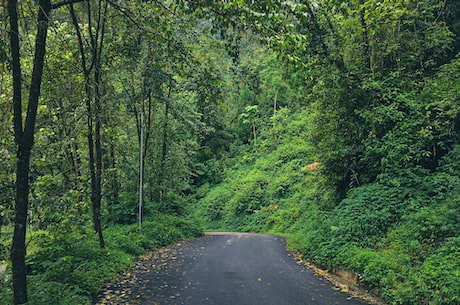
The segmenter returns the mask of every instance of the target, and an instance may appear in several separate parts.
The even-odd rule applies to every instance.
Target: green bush
[[[105,240],[108,247],[112,248],[116,248],[128,254],[133,256],[137,256],[143,254],[147,250],[154,248],[152,240],[148,239],[145,235],[139,234],[139,227],[135,225],[124,225],[126,226],[119,225],[121,226],[112,227],[108,228],[105,232]]]
[[[61,283],[63,286],[63,291],[79,291],[79,293],[88,297],[95,294],[104,283],[113,278],[131,265],[133,257],[117,249],[109,248],[101,249],[94,235],[83,236],[68,235],[57,237],[50,234],[42,234],[37,237],[35,248],[37,248],[28,258],[28,264],[31,270],[31,281],[36,283],[31,286],[31,294],[38,293],[33,287],[40,287],[41,291],[47,287],[52,287],[51,283]],[[37,301],[33,301],[37,304],[42,304]],[[35,300],[42,299],[37,297]]]
[[[29,293],[31,305],[60,304],[82,304],[89,303],[91,299],[104,284],[114,280],[132,264],[133,259],[137,256],[182,239],[202,235],[202,229],[192,220],[175,216],[158,214],[154,218],[145,220],[140,234],[138,224],[113,226],[104,231],[106,244],[104,249],[100,248],[96,235],[89,229],[82,234],[76,234],[78,230],[68,229],[68,231],[42,231],[34,233],[31,239],[27,261],[29,269]],[[1,292],[11,296],[9,287],[7,283],[0,285]]]
[[[276,146],[267,148],[267,154],[260,158],[252,154],[246,155],[237,162],[233,168],[227,171],[227,179],[210,189],[205,196],[201,195],[198,201],[198,208],[196,212],[210,228],[219,228],[228,230],[261,231],[279,232],[290,227],[299,216],[299,205],[307,201],[306,197],[312,198],[314,192],[310,191],[315,182],[309,178],[313,177],[302,168],[312,162],[314,158],[305,161],[305,155],[311,153],[311,147],[307,145],[305,140],[299,137],[286,141],[282,141]],[[312,186],[306,185],[311,182]]]
[[[436,252],[436,253],[426,259],[421,268],[421,276],[425,282],[428,294],[427,296],[432,305],[455,304],[459,304],[460,302],[460,251],[460,236],[447,239],[445,243]]]
[[[8,258],[9,251],[8,250],[7,244],[9,243],[9,238],[7,241],[7,239],[3,237],[3,233],[0,239],[0,262]]]
[[[33,305],[49,304],[50,305],[73,305],[90,304],[91,298],[86,291],[82,290],[78,287],[61,283],[62,282],[54,282],[44,281],[39,278],[30,277],[28,286],[29,294],[29,300],[28,304]]]
[[[3,277],[4,278],[0,277],[0,294],[1,296],[0,301],[0,305],[11,305],[10,299],[11,301],[12,299],[12,294],[11,269],[7,268],[6,272]]]
[[[356,247],[343,247],[337,258],[341,263],[343,267],[354,270],[360,274],[361,284],[379,294],[391,304],[399,305],[426,304],[438,305],[445,304],[457,304],[459,300],[460,285],[458,279],[460,275],[460,237],[448,239],[433,255],[426,257],[425,261],[421,264],[414,263],[409,255],[403,254],[396,250],[375,250]]]
[[[223,216],[225,204],[229,201],[233,194],[225,185],[220,185],[210,190],[207,196],[199,201],[198,206],[197,214],[201,217],[205,219],[205,223],[208,225],[215,222],[222,220]]]
[[[348,195],[334,210],[331,214],[331,222],[334,226],[332,231],[334,238],[341,239],[345,242],[358,244],[363,247],[375,247],[378,243],[385,235],[389,229],[397,224],[404,212],[404,198],[408,192],[403,188],[392,188],[377,184],[369,184],[353,189]]]

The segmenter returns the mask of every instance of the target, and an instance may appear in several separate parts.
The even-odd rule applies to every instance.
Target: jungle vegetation
[[[178,240],[201,235],[204,230],[232,230],[272,233],[287,236],[289,247],[305,259],[332,272],[340,268],[355,271],[360,285],[393,305],[458,304],[460,300],[460,3],[455,0],[406,0],[230,1],[2,0],[0,16],[0,304],[88,304],[103,284],[115,280],[139,255]]]

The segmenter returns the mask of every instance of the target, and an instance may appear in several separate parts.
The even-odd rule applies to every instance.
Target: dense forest
[[[453,0],[184,1],[50,0],[0,0],[0,304],[89,304],[102,285],[118,278],[138,256],[178,240],[199,236],[206,230],[228,230],[273,233],[288,237],[288,246],[306,260],[332,272],[343,269],[355,272],[358,285],[394,305],[452,305],[460,303],[460,62],[460,2]]]

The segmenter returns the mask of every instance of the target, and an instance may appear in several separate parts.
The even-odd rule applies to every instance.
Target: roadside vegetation
[[[202,231],[193,221],[174,216],[159,214],[145,220],[141,234],[137,224],[125,225],[112,225],[105,230],[106,247],[101,250],[97,238],[89,227],[68,227],[63,230],[58,228],[37,231],[28,235],[28,284],[30,304],[61,304],[72,305],[91,304],[93,298],[104,285],[115,281],[132,266],[134,259],[144,254],[181,240],[201,236]],[[0,304],[11,305],[12,293],[11,284],[8,280],[0,285],[2,298]],[[10,243],[6,239],[5,244]]]
[[[288,236],[290,246],[307,260],[331,271],[341,268],[356,272],[359,284],[393,305],[452,305],[460,303],[460,62],[460,5],[455,0],[431,1],[370,0],[366,1],[130,1],[7,1],[1,2],[0,19],[0,273],[0,304],[88,304],[101,286],[126,271],[137,256],[180,239],[201,235],[203,229],[263,232]],[[138,224],[140,197],[144,222],[141,231]],[[43,63],[33,54],[45,50]],[[43,39],[43,30],[47,33],[46,46],[35,38]],[[41,77],[35,67],[43,66]]]
[[[331,54],[326,60],[320,52],[298,60],[288,57],[288,64],[281,65],[279,59],[269,52],[257,58],[253,52],[242,53],[239,66],[252,74],[234,75],[241,84],[236,94],[242,112],[231,121],[237,140],[241,141],[237,152],[230,156],[224,176],[219,184],[205,184],[197,191],[198,207],[196,214],[204,217],[208,229],[273,233],[288,236],[290,249],[300,253],[304,259],[330,271],[345,269],[356,273],[359,285],[391,304],[459,304],[460,247],[460,136],[459,78],[460,74],[458,6],[449,6],[448,12],[421,0],[418,7],[398,1],[368,1],[356,4],[329,5],[338,15],[323,15],[319,22],[324,34],[322,40]],[[457,15],[457,21],[425,24],[443,14]],[[430,49],[426,39],[437,45]],[[332,61],[342,61],[338,67]]]

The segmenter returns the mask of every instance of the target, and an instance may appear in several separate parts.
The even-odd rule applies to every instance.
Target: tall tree
[[[38,3],[38,22],[35,46],[34,63],[29,91],[29,95],[27,107],[27,113],[24,126],[22,112],[23,108],[20,48],[20,35],[16,0],[8,0],[8,9],[10,20],[10,42],[12,63],[13,83],[14,92],[13,97],[14,116],[13,119],[15,140],[17,147],[15,218],[15,222],[13,241],[11,251],[13,278],[14,300],[14,304],[23,304],[27,302],[27,289],[25,255],[26,251],[25,239],[26,235],[27,214],[28,208],[30,157],[34,141],[35,123],[40,92],[44,63],[49,16],[51,9],[51,4],[50,0],[40,0]]]
[[[109,2],[100,0],[98,1],[88,1],[85,3],[86,9],[87,27],[90,53],[88,57],[86,51],[85,40],[73,5],[70,5],[70,12],[78,39],[81,59],[81,64],[85,80],[85,84],[87,115],[87,123],[88,131],[87,135],[89,154],[89,164],[91,180],[91,198],[93,214],[93,221],[94,229],[99,239],[100,247],[104,249],[105,245],[102,231],[101,218],[102,178],[102,154],[101,131],[101,114],[102,110],[101,99],[102,94],[101,91],[102,83],[101,72],[103,44],[105,35],[106,17]]]

